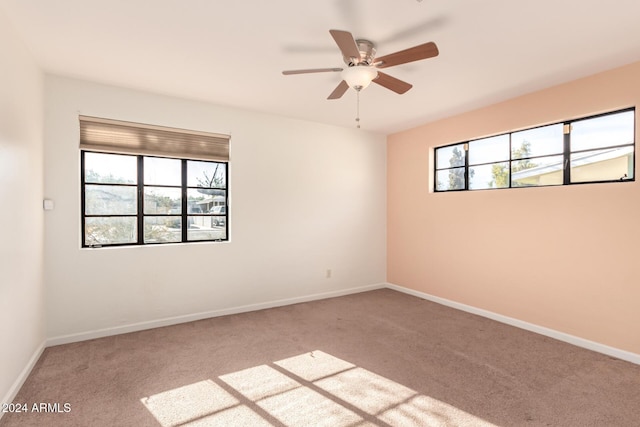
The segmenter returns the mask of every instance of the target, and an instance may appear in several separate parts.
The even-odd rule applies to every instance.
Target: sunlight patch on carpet
[[[344,371],[355,368],[355,365],[321,351],[315,351],[275,362],[275,365],[279,366],[294,374],[299,377],[309,381],[315,381],[325,377],[329,377]]]
[[[395,426],[468,426],[481,427],[494,425],[453,406],[417,392],[403,385],[326,353],[318,350],[268,364],[257,366],[163,392],[140,400],[163,427],[188,427],[224,425],[255,426],[282,424],[289,426],[361,426],[385,424]]]
[[[248,399],[255,402],[268,397],[286,392],[302,386],[302,385],[290,377],[277,371],[271,367],[264,365],[256,367],[247,369],[230,374],[225,375],[218,377],[223,381],[232,387],[243,395]]]
[[[265,420],[247,407],[241,404],[239,400],[211,381],[207,380],[174,389],[145,398],[141,399],[143,403],[161,425],[167,427],[187,426],[192,427],[224,425],[243,426],[271,426]]]

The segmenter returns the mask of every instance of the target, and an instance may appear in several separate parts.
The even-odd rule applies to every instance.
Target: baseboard
[[[575,336],[548,328],[537,325],[482,309],[464,304],[418,291],[393,284],[387,283],[387,288],[411,295],[456,309],[487,318],[506,324],[556,339],[574,345],[636,364],[640,365],[640,355]]]
[[[6,394],[0,402],[1,403],[11,403],[15,398],[18,392],[31,372],[33,368],[39,359],[43,352],[46,347],[46,343],[47,342],[43,341],[34,352],[28,362]],[[4,412],[0,410],[0,420],[4,414]]]
[[[385,288],[387,283],[379,283],[381,284],[370,285],[291,298],[277,300],[228,308],[160,319],[108,328],[49,338],[46,342],[46,347],[94,339],[109,336],[133,332],[167,326],[210,318],[259,310],[318,300],[342,296],[378,289]]]

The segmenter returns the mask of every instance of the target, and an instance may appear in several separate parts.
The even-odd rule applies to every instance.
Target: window
[[[140,143],[140,138],[131,138],[138,146],[136,151],[145,151],[156,155],[126,153],[132,144],[123,142],[116,132],[127,133],[132,124],[126,124],[96,138],[98,132],[91,128],[95,122],[81,116],[81,175],[82,247],[92,247],[153,244],[206,241],[228,241],[227,178],[228,162],[167,156],[165,144],[176,144],[170,135],[152,135],[145,131],[145,138]],[[193,139],[199,151],[207,144],[206,135]],[[229,158],[219,153],[208,156],[195,153],[199,157]],[[147,144],[154,149],[139,150],[142,144]],[[188,150],[189,143],[182,141]],[[153,133],[160,128],[154,127]]]
[[[451,145],[435,149],[435,192],[483,189],[562,185],[585,183],[628,181],[634,180],[635,161],[635,108],[611,113],[513,132]]]

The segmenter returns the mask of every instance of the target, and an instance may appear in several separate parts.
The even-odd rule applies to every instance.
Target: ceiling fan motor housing
[[[374,60],[376,51],[374,43],[368,40],[362,39],[357,39],[356,42],[358,49],[360,53],[360,58],[355,58],[343,57],[344,63],[350,67],[358,65],[366,65],[368,66],[373,65]]]

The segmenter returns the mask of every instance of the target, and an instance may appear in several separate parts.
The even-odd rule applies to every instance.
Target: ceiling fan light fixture
[[[359,65],[346,68],[342,72],[342,78],[349,86],[357,91],[364,89],[377,77],[378,73],[374,66]]]

